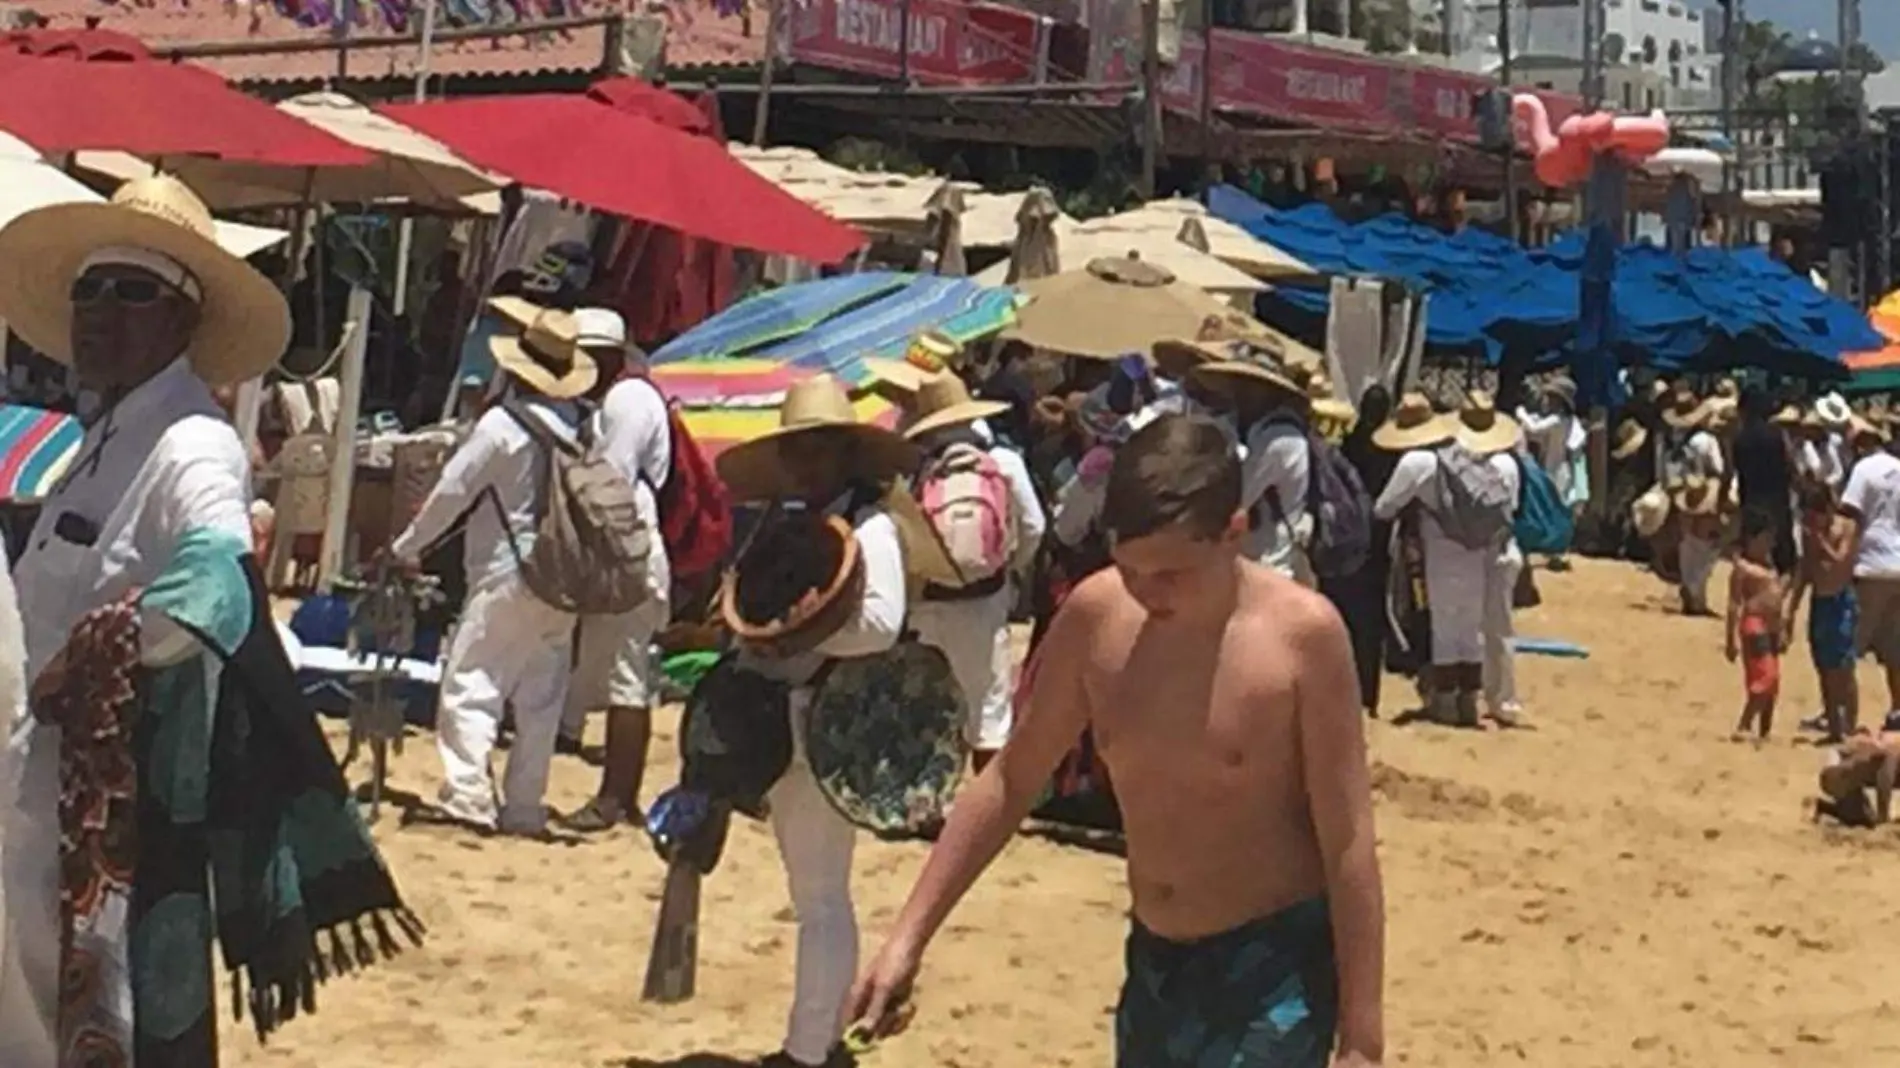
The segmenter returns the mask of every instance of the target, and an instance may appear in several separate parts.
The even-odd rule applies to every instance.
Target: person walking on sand
[[[1732,564],[1726,631],[1726,657],[1731,664],[1740,660],[1744,667],[1745,703],[1733,737],[1740,741],[1754,729],[1763,740],[1769,736],[1780,687],[1780,644],[1783,630],[1781,621],[1783,588],[1780,575],[1773,565],[1774,519],[1767,511],[1749,510],[1742,515],[1740,553]]]
[[[1821,482],[1805,484],[1802,493],[1803,517],[1801,557],[1793,578],[1784,615],[1782,647],[1790,648],[1803,596],[1812,590],[1808,635],[1811,657],[1820,681],[1823,700],[1822,723],[1830,741],[1838,742],[1858,728],[1859,700],[1855,671],[1859,607],[1853,583],[1855,522],[1841,511],[1832,488]]]
[[[1888,690],[1888,722],[1900,722],[1900,442],[1890,440],[1883,449],[1861,458],[1850,473],[1840,507],[1857,522],[1854,578],[1860,616],[1857,644],[1861,653],[1872,653],[1885,671]]]
[[[931,938],[1037,801],[1058,761],[1084,727],[1093,728],[1116,787],[1126,827],[1133,918],[1126,951],[1128,972],[1115,1017],[1116,1064],[1124,1068],[1373,1068],[1383,1059],[1383,902],[1375,844],[1365,743],[1350,641],[1340,618],[1324,597],[1242,557],[1248,530],[1240,458],[1225,428],[1207,418],[1170,414],[1141,429],[1115,454],[1101,515],[1116,564],[1085,580],[1061,609],[1026,674],[1021,720],[1001,754],[962,794],[885,943],[858,981],[847,1006],[853,1034],[888,1033],[902,1025],[906,1001]]]

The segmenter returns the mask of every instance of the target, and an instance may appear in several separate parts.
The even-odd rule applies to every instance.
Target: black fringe
[[[236,969],[232,977],[234,1018],[242,1020],[247,1009],[260,1043],[267,1040],[269,1035],[301,1014],[310,1016],[317,1011],[317,988],[329,980],[392,959],[403,951],[402,942],[391,932],[391,924],[414,947],[421,947],[426,929],[418,917],[405,906],[371,912],[312,934],[306,956],[289,976],[262,977],[253,969]]]

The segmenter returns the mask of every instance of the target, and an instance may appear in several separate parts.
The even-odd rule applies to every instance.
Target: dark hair
[[[1836,493],[1832,485],[1823,480],[1807,480],[1802,483],[1798,496],[1803,511],[1831,513],[1837,509]]]
[[[1220,424],[1204,417],[1177,414],[1159,417],[1139,431],[1117,450],[1108,478],[1101,514],[1102,528],[1112,541],[1139,539],[1176,524],[1184,524],[1196,538],[1214,539],[1224,530],[1240,506],[1242,477],[1240,461],[1230,437]]]
[[[1743,544],[1747,544],[1763,534],[1773,534],[1776,527],[1775,518],[1768,510],[1760,507],[1749,507],[1743,511],[1741,519],[1741,535]]]

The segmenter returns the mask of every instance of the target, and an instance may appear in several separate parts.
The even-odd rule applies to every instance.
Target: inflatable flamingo
[[[1669,123],[1663,112],[1657,109],[1646,116],[1621,116],[1606,112],[1572,115],[1553,132],[1544,100],[1533,94],[1516,94],[1513,99],[1513,116],[1527,131],[1534,154],[1536,174],[1544,184],[1558,189],[1580,184],[1587,180],[1596,156],[1608,153],[1627,166],[1638,166],[1668,147]]]

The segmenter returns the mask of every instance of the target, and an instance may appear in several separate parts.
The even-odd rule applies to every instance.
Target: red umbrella
[[[43,29],[15,31],[0,38],[0,50],[38,56],[61,56],[88,61],[142,61],[151,59],[151,54],[142,41],[125,33],[97,28],[79,29]]]
[[[753,172],[712,139],[685,134],[577,95],[535,94],[381,106],[386,115],[432,137],[476,165],[604,212],[653,223],[728,245],[829,263],[841,261],[866,242],[862,233],[798,200]]]
[[[587,91],[587,97],[623,112],[651,119],[667,127],[691,134],[709,136],[713,133],[712,125],[705,113],[691,102],[677,94],[634,76],[624,76],[596,81]]]
[[[118,150],[145,157],[200,155],[286,166],[363,166],[374,161],[369,153],[229,87],[211,71],[187,65],[149,61],[81,62],[69,58],[0,56],[0,127],[47,154],[91,150]]]

